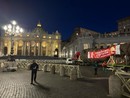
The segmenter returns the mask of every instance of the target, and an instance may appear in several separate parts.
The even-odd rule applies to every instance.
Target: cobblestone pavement
[[[110,98],[108,95],[108,77],[88,77],[88,78],[86,77],[82,79],[75,81],[70,80],[69,77],[62,77],[58,75],[60,74],[52,74],[48,72],[45,73],[41,71],[38,71],[38,76],[37,78],[38,84],[31,85],[30,82],[30,71],[20,70],[16,72],[0,72],[0,98]],[[85,74],[84,72],[83,74]]]

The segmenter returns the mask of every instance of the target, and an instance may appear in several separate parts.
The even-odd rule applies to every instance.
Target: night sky
[[[109,32],[117,30],[117,20],[130,16],[130,0],[0,0],[0,25],[1,27],[6,24],[9,24],[11,20],[16,20],[20,26],[24,28],[27,31],[31,31],[35,28],[38,21],[40,21],[44,30],[49,32],[50,33],[55,32],[57,29],[61,34],[62,36],[62,40],[65,40],[69,38],[69,37],[72,33],[75,27],[81,27],[86,28],[97,31],[102,33]]]

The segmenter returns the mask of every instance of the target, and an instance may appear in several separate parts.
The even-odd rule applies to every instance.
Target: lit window
[[[58,36],[56,36],[56,39],[58,39]]]
[[[29,34],[26,36],[29,37]]]
[[[37,44],[36,42],[36,46],[39,46],[38,42]]]
[[[42,42],[42,47],[46,47],[46,42]]]
[[[58,45],[56,45],[56,48],[58,48]]]
[[[17,45],[19,46],[23,46],[23,43],[21,42]]]
[[[27,42],[27,46],[29,46],[29,42]]]
[[[84,49],[88,49],[88,44],[84,44]]]
[[[46,38],[46,36],[43,36],[43,38]]]
[[[56,50],[54,53],[56,56],[58,54]]]
[[[46,47],[45,43],[44,45],[43,43],[43,47]]]
[[[5,43],[4,46],[7,46],[7,43]]]
[[[51,36],[48,38],[51,39]]]

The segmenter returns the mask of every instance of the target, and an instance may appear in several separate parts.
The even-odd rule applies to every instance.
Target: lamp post
[[[9,35],[11,39],[11,43],[10,56],[9,58],[11,62],[13,59],[12,57],[14,53],[13,45],[14,47],[13,43],[14,45],[13,39],[14,35],[19,35],[17,34],[23,33],[23,29],[18,26],[16,21],[14,20],[10,22],[12,23],[7,25],[6,25],[2,28],[6,31],[4,32]]]

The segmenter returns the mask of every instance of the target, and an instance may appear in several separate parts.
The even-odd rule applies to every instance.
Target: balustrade
[[[36,62],[39,66],[39,70],[43,70],[41,71],[46,72],[50,71],[50,73],[55,74],[53,73],[58,73],[61,75],[59,76],[63,76],[67,75],[65,76],[70,76],[71,81],[72,80],[76,80],[76,79],[81,77],[80,70],[79,71],[79,66],[75,65],[67,65],[62,63],[65,61],[51,60],[36,60]],[[22,61],[18,60],[20,61],[10,62],[5,62],[7,66],[8,63],[10,66],[16,66],[18,70],[19,69],[23,69],[28,70],[30,69],[30,66],[32,62],[32,60],[24,60]],[[4,62],[3,61],[1,62],[0,60],[0,63]]]

